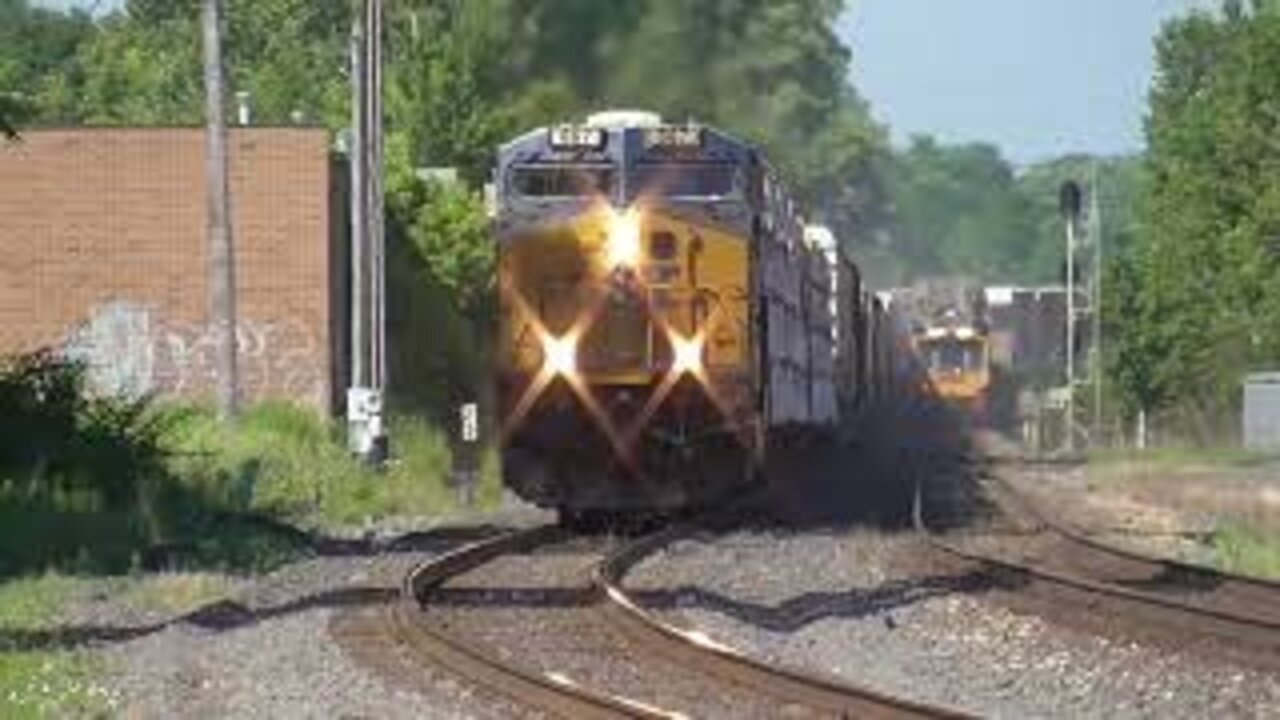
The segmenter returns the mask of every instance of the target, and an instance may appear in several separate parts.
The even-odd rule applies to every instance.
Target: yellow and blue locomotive
[[[495,177],[500,304],[498,386],[504,483],[530,502],[570,512],[681,508],[715,503],[758,476],[770,451],[799,437],[829,433],[889,381],[885,320],[863,287],[858,270],[827,233],[806,233],[790,195],[757,148],[714,128],[692,124],[667,124],[648,112],[616,111],[592,115],[585,123],[534,129],[501,147]]]

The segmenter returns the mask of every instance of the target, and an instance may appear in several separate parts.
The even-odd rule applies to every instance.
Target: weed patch
[[[142,576],[124,586],[122,600],[126,604],[160,614],[165,617],[177,617],[194,611],[228,597],[231,586],[226,576],[207,573],[160,573]]]
[[[1136,450],[1131,448],[1094,450],[1089,455],[1089,463],[1093,468],[1104,469],[1126,465],[1142,465],[1156,469],[1168,468],[1245,469],[1280,462],[1280,454],[1234,447],[1199,448],[1180,447],[1164,447],[1145,450]]]
[[[1266,578],[1280,579],[1280,535],[1273,532],[1267,532],[1241,524],[1228,524],[1218,530],[1214,538],[1214,547],[1219,565],[1227,571]]]
[[[386,468],[374,471],[349,455],[338,425],[311,410],[276,401],[250,408],[236,423],[221,422],[209,408],[95,396],[86,389],[83,369],[48,356],[33,356],[0,368],[0,579],[56,569],[70,572],[116,574],[138,570],[213,570],[239,572],[266,570],[298,555],[308,540],[296,527],[319,531],[371,524],[390,517],[423,518],[460,510],[448,482],[452,454],[442,434],[423,419],[392,419],[393,458]],[[494,506],[502,499],[494,460],[490,456],[476,500],[482,506]]]
[[[15,648],[4,639],[6,632],[45,629],[55,625],[66,602],[83,587],[83,581],[54,575],[10,581],[0,585],[0,718],[108,717],[119,704],[119,698],[97,681],[100,671],[97,660],[87,651],[41,651]]]
[[[268,514],[308,528],[321,529],[375,522],[389,517],[426,517],[459,510],[447,481],[452,455],[442,434],[421,419],[401,418],[392,419],[393,458],[384,470],[371,469],[346,452],[338,426],[306,409],[280,403],[266,403],[249,410],[235,427],[219,422],[210,410],[188,409],[167,440],[174,453],[173,472],[206,493],[216,495],[221,503],[242,512]],[[496,504],[502,495],[492,466],[480,490],[478,502],[486,507]]]

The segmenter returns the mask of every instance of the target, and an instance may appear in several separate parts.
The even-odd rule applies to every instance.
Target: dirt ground
[[[1020,466],[1015,464],[996,464],[994,472],[1012,483],[1033,500],[1042,511],[1111,540],[1151,552],[1176,556],[1195,562],[1214,562],[1214,535],[1229,527],[1245,527],[1264,536],[1273,536],[1280,545],[1280,461],[1221,457],[1208,454],[1156,452],[1144,456],[1106,457],[1081,465]]]
[[[1085,468],[1085,472],[1089,485],[1086,499],[1095,505],[1110,506],[1121,512],[1128,510],[1140,512],[1144,509],[1163,511],[1189,520],[1194,526],[1198,521],[1227,519],[1245,522],[1264,530],[1280,532],[1280,464],[1267,464],[1248,467],[1177,465],[1137,461],[1123,461],[1118,463]]]

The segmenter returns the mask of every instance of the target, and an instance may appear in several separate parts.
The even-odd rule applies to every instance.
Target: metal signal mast
[[[1102,255],[1101,216],[1097,167],[1095,163],[1089,185],[1089,208],[1084,209],[1084,191],[1076,181],[1067,181],[1060,189],[1060,206],[1066,231],[1066,298],[1066,325],[1064,343],[1064,360],[1066,380],[1064,398],[1064,449],[1068,454],[1077,451],[1077,440],[1081,435],[1087,441],[1101,434],[1102,377],[1100,328]],[[1093,432],[1077,421],[1076,390],[1081,386],[1092,386],[1093,421],[1090,425]],[[1088,363],[1083,374],[1079,371],[1077,360],[1079,354],[1078,329],[1081,322],[1089,322]],[[1079,258],[1084,253],[1093,253],[1087,265],[1081,265]]]

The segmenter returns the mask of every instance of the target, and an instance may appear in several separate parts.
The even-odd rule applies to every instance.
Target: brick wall
[[[112,390],[203,396],[213,393],[214,343],[209,321],[203,132],[194,128],[29,130],[18,143],[0,143],[0,355],[54,346],[89,363],[96,382]],[[235,128],[230,133],[231,180],[239,307],[238,354],[245,398],[288,397],[331,409],[341,327],[339,298],[333,296],[338,264],[328,135],[324,130],[292,128]]]

